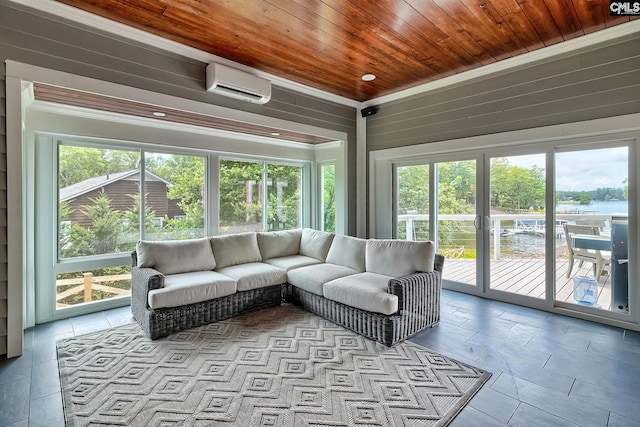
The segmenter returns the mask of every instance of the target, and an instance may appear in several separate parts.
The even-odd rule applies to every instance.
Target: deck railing
[[[500,239],[503,230],[502,221],[512,221],[514,224],[512,231],[517,233],[519,231],[542,235],[546,235],[546,227],[544,224],[546,217],[546,213],[521,213],[519,214],[495,214],[490,216],[491,226],[491,230],[494,230],[493,235],[493,241],[494,259],[497,260],[501,259]],[[562,213],[560,212],[555,215],[557,221],[562,221],[587,224],[592,225],[598,225],[602,227],[611,220],[612,214],[582,213]],[[416,222],[423,221],[428,221],[430,217],[428,214],[403,214],[397,216],[398,228],[404,221],[407,240],[415,240],[415,228]],[[477,216],[472,214],[441,214],[437,216],[439,221],[464,221],[469,223],[473,229]],[[563,228],[560,224],[556,224],[555,231],[556,238],[564,238],[564,233]],[[515,225],[522,221],[534,221],[530,229],[523,228],[519,228]]]

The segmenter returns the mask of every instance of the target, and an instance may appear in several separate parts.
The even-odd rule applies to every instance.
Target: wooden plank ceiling
[[[57,0],[64,3],[266,72],[357,101],[364,101],[552,45],[629,21],[630,17],[610,17],[609,0]],[[369,72],[377,76],[373,82],[365,82],[360,77]]]

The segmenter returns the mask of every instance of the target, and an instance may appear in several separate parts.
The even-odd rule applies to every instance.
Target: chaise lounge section
[[[440,316],[441,274],[444,258],[436,254],[432,242],[411,242],[392,240],[361,239],[308,229],[272,232],[242,233],[182,241],[140,241],[132,255],[132,313],[147,335],[154,339],[185,329],[221,320],[247,312],[291,301],[316,314],[388,346],[394,345],[423,329],[438,324]]]

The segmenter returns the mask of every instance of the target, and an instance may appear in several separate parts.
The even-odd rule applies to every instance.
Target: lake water
[[[624,214],[628,213],[628,201],[624,200],[617,201],[595,201],[588,205],[566,204],[558,203],[555,210],[559,212],[568,211],[576,211],[603,214],[608,214],[619,213]]]
[[[540,255],[544,254],[544,238],[542,237],[529,234],[518,234],[514,235],[501,237],[501,252],[508,254],[520,254],[524,256],[528,254]],[[574,212],[600,214],[628,214],[628,201],[596,201],[589,205],[563,204],[556,205],[556,211],[561,212],[567,211]],[[557,245],[564,245],[565,240],[562,238],[557,240]]]

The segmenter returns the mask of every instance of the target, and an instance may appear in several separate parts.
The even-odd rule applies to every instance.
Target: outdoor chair
[[[578,248],[574,247],[574,241],[572,236],[577,234],[586,235],[600,235],[599,227],[595,226],[580,225],[564,224],[563,225],[567,245],[569,250],[569,264],[567,274],[567,278],[571,277],[574,261],[580,261],[579,267],[582,267],[584,261],[592,263],[595,277],[598,280],[603,271],[609,266],[611,262],[609,252],[604,252],[609,255],[604,255],[603,251],[597,250]]]

